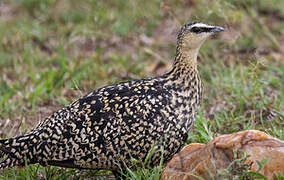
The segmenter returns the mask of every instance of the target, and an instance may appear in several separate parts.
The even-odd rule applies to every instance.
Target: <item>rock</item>
[[[162,175],[163,179],[179,180],[204,179],[221,179],[230,176],[230,174],[242,174],[245,169],[256,172],[259,168],[257,161],[268,160],[264,167],[258,172],[270,179],[284,171],[284,141],[282,141],[264,133],[256,130],[248,130],[245,131],[227,135],[223,135],[213,139],[212,141],[205,145],[205,144],[194,143],[186,146],[177,154],[172,159],[167,165]],[[222,169],[228,169],[229,165],[232,170],[228,173],[220,173]]]

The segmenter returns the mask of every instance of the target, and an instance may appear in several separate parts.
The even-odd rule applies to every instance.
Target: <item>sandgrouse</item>
[[[123,165],[131,166],[131,158],[144,160],[154,146],[164,146],[163,157],[168,161],[183,145],[187,137],[188,132],[193,124],[195,114],[202,97],[202,85],[197,68],[197,55],[202,44],[211,34],[225,30],[221,27],[197,22],[192,22],[182,26],[178,34],[176,53],[172,69],[163,75],[157,77],[133,80],[103,87],[86,95],[41,121],[36,127],[26,134],[13,138],[0,140],[0,169],[21,165],[37,163],[44,165],[51,165],[74,168],[87,169],[107,169],[117,172]],[[161,152],[152,155],[151,165],[155,165],[160,161]]]

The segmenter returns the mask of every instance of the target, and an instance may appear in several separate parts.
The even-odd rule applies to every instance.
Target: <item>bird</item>
[[[15,137],[0,140],[0,169],[38,163],[43,166],[51,165],[69,168],[88,169],[98,170],[103,169],[111,170],[115,175],[125,166],[131,166],[133,162],[131,159],[145,160],[148,154],[156,147],[163,147],[163,152],[157,152],[151,158],[151,166],[157,165],[162,157],[167,161],[182,148],[193,125],[196,112],[200,105],[203,92],[203,86],[197,68],[197,57],[201,46],[208,37],[218,32],[224,31],[224,28],[200,22],[191,22],[183,25],[177,35],[177,41],[176,52],[171,69],[162,75],[155,77],[140,79],[136,79],[102,87],[83,96],[39,122],[34,128],[25,134]]]

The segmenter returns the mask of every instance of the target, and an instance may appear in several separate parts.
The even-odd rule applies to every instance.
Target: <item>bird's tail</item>
[[[38,147],[41,145],[37,142],[39,142],[36,137],[32,134],[28,134],[20,136],[13,138],[0,140],[0,169],[9,168],[9,167],[18,166],[23,166],[26,164],[24,163],[32,164],[38,162],[39,162],[39,157],[37,157],[37,155],[39,151]]]
[[[31,164],[38,163],[44,166],[50,163],[57,163],[58,160],[63,161],[69,158],[66,158],[61,157],[62,152],[59,156],[58,154],[59,148],[64,149],[60,144],[63,132],[66,124],[66,120],[70,118],[69,110],[64,108],[54,113],[54,114],[40,122],[35,128],[28,133],[21,136],[15,137],[13,138],[0,140],[0,169],[8,168],[15,166],[23,166],[26,164]],[[67,143],[63,142],[64,146]],[[66,152],[62,151],[63,155]]]
[[[10,167],[17,165],[20,165],[19,158],[18,156],[17,158],[17,153],[15,152],[18,152],[20,148],[18,147],[12,146],[14,145],[10,142],[14,141],[11,139],[2,139],[4,140],[0,140],[0,169],[2,169]]]

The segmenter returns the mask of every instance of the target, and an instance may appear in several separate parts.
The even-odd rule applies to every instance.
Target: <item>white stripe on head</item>
[[[190,28],[195,27],[203,27],[210,28],[214,28],[214,26],[203,23],[196,23],[192,25],[191,24]]]

